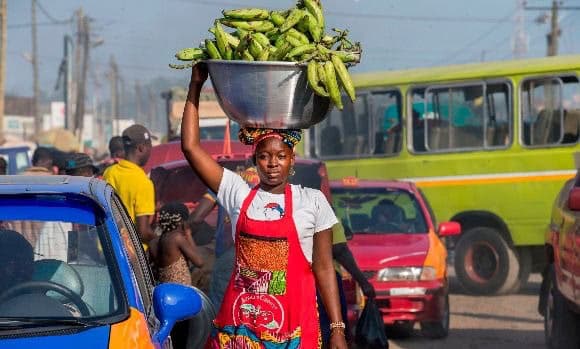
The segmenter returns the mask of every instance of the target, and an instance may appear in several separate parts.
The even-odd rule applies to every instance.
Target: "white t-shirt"
[[[292,216],[298,233],[299,241],[306,259],[311,263],[313,250],[313,238],[315,233],[331,228],[338,221],[331,207],[323,193],[317,189],[307,188],[297,185],[291,185],[292,192],[293,210]],[[233,238],[243,202],[250,193],[251,187],[238,175],[228,169],[224,169],[223,177],[219,187],[217,198],[219,202],[225,209],[231,220]],[[247,214],[251,219],[264,221],[280,219],[284,211],[284,194],[273,194],[259,189],[255,197],[249,205]]]

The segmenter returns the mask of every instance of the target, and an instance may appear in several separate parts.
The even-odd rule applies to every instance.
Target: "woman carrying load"
[[[200,145],[198,108],[200,91],[207,77],[207,67],[198,63],[193,69],[182,121],[182,149],[187,160],[211,190],[217,193],[217,199],[231,217],[236,251],[235,267],[220,310],[214,322],[214,328],[206,348],[320,348],[320,332],[316,302],[316,285],[319,285],[323,302],[331,321],[330,349],[347,349],[332,259],[332,238],[331,227],[338,221],[321,191],[289,184],[288,179],[295,161],[294,146],[301,138],[301,130],[242,129],[239,134],[241,142],[253,145],[253,157],[261,182],[252,189],[239,175],[220,166]]]

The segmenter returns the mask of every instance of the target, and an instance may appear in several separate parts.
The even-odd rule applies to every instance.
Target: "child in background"
[[[189,213],[186,206],[181,203],[174,202],[166,204],[160,209],[158,222],[162,232],[161,236],[151,241],[149,247],[150,253],[157,270],[158,283],[171,282],[191,286],[192,284],[192,279],[188,264],[190,260],[196,267],[203,267],[203,261],[198,252],[188,224],[188,219]],[[173,347],[177,349],[186,348],[188,333],[188,320],[176,323],[171,333],[173,343]]]

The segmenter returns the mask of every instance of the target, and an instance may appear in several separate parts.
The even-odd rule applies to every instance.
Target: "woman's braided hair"
[[[159,214],[159,224],[163,233],[171,232],[177,228],[181,222],[186,221],[189,215],[189,212],[187,208],[184,204],[177,202],[172,202],[167,204],[166,204],[160,209]]]

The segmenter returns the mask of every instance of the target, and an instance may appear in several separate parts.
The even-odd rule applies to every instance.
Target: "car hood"
[[[29,336],[9,339],[2,339],[0,336],[0,349],[28,349],[51,348],[78,348],[82,347],[88,349],[107,349],[109,344],[110,325],[104,325],[102,326],[94,327],[71,332],[64,334],[60,333],[52,335],[37,335],[33,334],[34,337]]]
[[[425,260],[429,247],[429,241],[428,234],[355,234],[348,244],[361,270],[377,270],[386,267],[413,266],[422,266]]]

